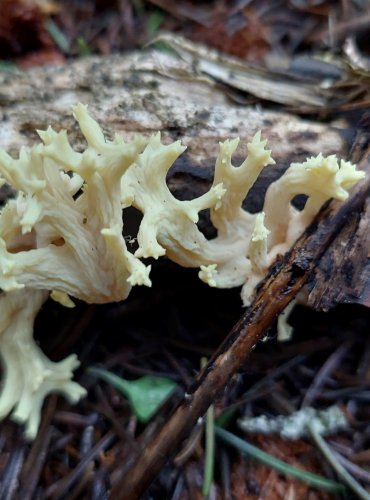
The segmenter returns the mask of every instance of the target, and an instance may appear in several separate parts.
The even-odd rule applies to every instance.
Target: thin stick
[[[255,300],[232,330],[213,357],[199,375],[173,414],[148,444],[142,444],[142,448],[132,460],[112,489],[110,498],[130,500],[140,498],[162,467],[172,456],[215,399],[226,386],[237,371],[244,363],[258,341],[305,284],[319,261],[346,223],[349,214],[358,213],[360,218],[361,210],[370,190],[370,180],[366,179],[344,206],[334,202],[326,206],[284,258],[273,267],[258,291]]]
[[[351,475],[340,463],[332,452],[329,446],[319,433],[313,424],[309,422],[308,426],[311,436],[322,453],[344,483],[345,483],[349,486],[359,499],[364,500],[370,500],[370,495]]]

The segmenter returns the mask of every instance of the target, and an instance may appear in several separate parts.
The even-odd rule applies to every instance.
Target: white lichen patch
[[[340,407],[335,405],[323,410],[317,410],[310,407],[306,407],[288,416],[280,415],[276,417],[269,417],[262,415],[255,417],[244,417],[238,420],[239,427],[245,432],[253,434],[255,433],[268,435],[273,434],[278,434],[285,439],[295,440],[309,436],[308,426],[309,424],[315,428],[320,435],[329,435],[334,434],[348,427],[348,422],[344,413]]]
[[[302,164],[292,164],[281,178],[268,188],[262,213],[251,214],[242,209],[242,203],[264,167],[275,164],[265,142],[258,132],[247,146],[248,156],[240,166],[233,166],[232,156],[238,145],[238,139],[228,140],[220,144],[212,187],[204,195],[189,201],[180,201],[173,196],[165,182],[168,171],[185,148],[178,141],[168,145],[162,144],[159,133],[149,138],[137,137],[127,143],[117,134],[112,141],[106,140],[99,125],[90,117],[85,106],[79,104],[74,109],[74,114],[87,141],[87,148],[81,153],[74,151],[68,141],[66,131],[56,132],[51,128],[39,133],[43,142],[21,152],[16,160],[0,149],[0,183],[8,182],[18,193],[15,199],[9,199],[0,212],[0,288],[4,291],[0,298],[0,353],[4,367],[3,388],[0,394],[0,419],[11,412],[14,418],[26,423],[27,437],[33,437],[37,430],[43,398],[51,392],[59,391],[72,401],[77,400],[85,391],[71,380],[73,370],[78,363],[74,355],[59,363],[51,363],[41,352],[32,339],[33,322],[38,310],[50,292],[52,298],[64,306],[73,308],[73,297],[93,304],[124,300],[134,285],[151,285],[150,270],[140,259],[149,257],[158,258],[165,255],[182,266],[199,268],[199,277],[211,286],[223,288],[242,286],[242,299],[245,305],[250,303],[256,285],[264,276],[277,254],[285,252],[309,223],[325,201],[331,197],[343,200],[348,196],[347,190],[365,175],[348,162],[339,163],[333,155],[327,158],[320,155]],[[138,247],[135,254],[130,253],[122,234],[126,215],[124,209],[131,206],[139,210],[143,215],[137,236]],[[209,241],[197,227],[199,212],[208,209],[218,236]],[[291,201],[297,194],[305,194],[308,198],[303,211],[292,208]]]

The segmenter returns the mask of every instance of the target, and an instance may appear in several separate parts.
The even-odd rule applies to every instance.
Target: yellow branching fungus
[[[302,164],[292,164],[281,178],[268,188],[262,213],[251,214],[242,209],[242,203],[263,168],[274,163],[265,141],[257,133],[248,145],[248,157],[239,167],[231,163],[239,140],[228,140],[221,144],[215,167],[214,182],[207,194],[190,201],[180,201],[172,195],[166,183],[166,173],[185,148],[178,141],[168,145],[162,144],[158,133],[149,138],[137,137],[128,144],[117,134],[111,142],[105,139],[99,126],[89,115],[85,106],[78,104],[74,109],[74,114],[87,141],[87,148],[82,154],[71,149],[65,130],[58,133],[51,129],[38,133],[43,141],[28,151],[22,149],[17,160],[0,149],[0,174],[2,183],[9,183],[17,192],[16,198],[8,200],[0,212],[0,289],[0,355],[4,366],[2,389],[0,396],[0,419],[12,412],[13,418],[26,424],[26,435],[31,438],[37,433],[43,399],[51,392],[59,392],[75,403],[86,391],[70,379],[78,362],[74,354],[59,363],[49,362],[32,338],[34,318],[48,295],[66,307],[73,307],[73,297],[92,303],[103,303],[125,299],[134,285],[151,285],[150,270],[140,259],[165,255],[182,266],[199,268],[199,278],[214,287],[229,287],[242,286],[242,301],[249,305],[255,286],[277,255],[286,251],[312,219],[324,202],[332,197],[343,201],[348,195],[347,190],[365,175],[343,160],[339,166],[336,156],[311,158]],[[143,215],[137,236],[138,248],[134,254],[128,250],[122,233],[125,220],[125,208],[135,206]],[[209,241],[197,227],[199,211],[210,208],[211,220],[218,234]],[[308,198],[303,211],[296,210],[290,202],[297,194],[305,194]]]

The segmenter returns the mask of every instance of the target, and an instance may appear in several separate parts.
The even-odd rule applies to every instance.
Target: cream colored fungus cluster
[[[347,190],[365,175],[349,162],[341,161],[340,166],[335,156],[311,158],[304,163],[291,165],[282,177],[270,186],[266,194],[263,211],[257,214],[249,214],[241,204],[263,168],[275,162],[258,132],[248,146],[248,157],[239,167],[232,166],[232,158],[239,140],[227,140],[221,144],[215,167],[214,181],[209,191],[201,197],[188,201],[180,201],[172,195],[166,183],[167,172],[185,148],[178,141],[168,145],[162,144],[159,133],[148,138],[138,137],[127,143],[117,134],[111,142],[105,139],[101,129],[88,113],[86,106],[79,104],[74,109],[74,115],[87,141],[87,149],[81,154],[70,147],[65,129],[57,133],[51,128],[39,133],[42,141],[29,151],[22,149],[17,160],[0,149],[0,172],[2,183],[9,183],[17,192],[16,197],[7,201],[0,213],[0,323],[0,351],[3,367],[2,390],[0,394],[0,419],[11,413],[14,419],[26,424],[26,437],[33,438],[37,432],[43,400],[51,392],[60,392],[73,403],[85,394],[85,390],[71,379],[78,362],[74,354],[57,364],[48,360],[33,339],[33,325],[35,317],[48,296],[68,307],[74,306],[70,296],[93,304],[124,300],[134,285],[151,286],[150,267],[141,262],[141,258],[166,256],[182,266],[199,268],[199,278],[213,287],[227,288],[241,286],[243,304],[249,305],[255,287],[277,255],[287,251],[324,203],[328,198],[347,199]],[[143,215],[137,236],[138,248],[134,254],[129,251],[122,234],[126,216],[125,207],[136,207]],[[197,227],[199,212],[209,208],[212,222],[217,231],[217,238],[208,240]],[[306,194],[308,199],[302,212],[294,209],[290,202],[297,194]]]

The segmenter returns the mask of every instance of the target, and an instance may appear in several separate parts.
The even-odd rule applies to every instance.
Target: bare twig
[[[110,430],[81,460],[75,468],[67,475],[58,481],[54,482],[45,492],[45,498],[51,498],[55,500],[63,498],[68,490],[80,477],[82,472],[84,472],[91,462],[102,452],[111,445],[115,438],[114,433]]]
[[[325,383],[327,379],[330,375],[340,363],[342,359],[348,351],[351,345],[351,341],[347,341],[340,345],[329,357],[325,362],[316,375],[311,386],[307,390],[303,399],[301,406],[303,407],[312,405],[313,402],[320,390],[320,389]]]
[[[312,438],[321,451],[324,456],[334,469],[342,480],[345,483],[349,486],[359,499],[364,500],[370,500],[370,496],[367,492],[340,463],[332,452],[329,446],[325,441],[320,435],[314,425],[308,423],[308,427]]]
[[[57,399],[54,394],[49,400],[43,415],[42,423],[36,439],[32,445],[24,464],[20,479],[20,487],[19,497],[25,500],[30,500],[33,496],[39,482],[43,467],[47,458],[47,454],[48,450],[54,430],[51,424],[51,422],[56,410]]]

